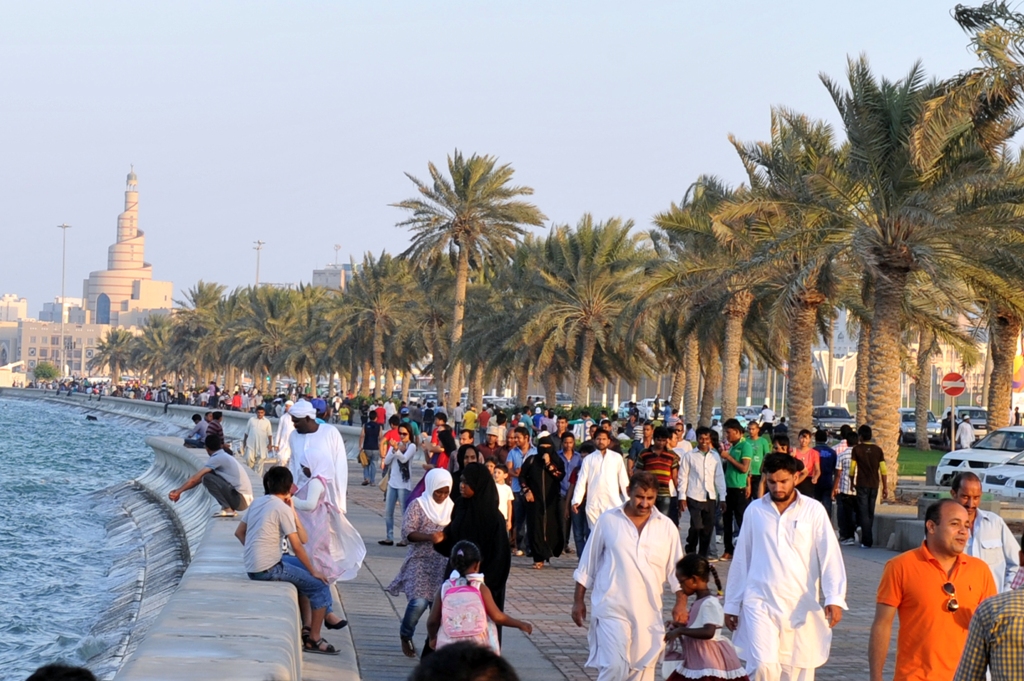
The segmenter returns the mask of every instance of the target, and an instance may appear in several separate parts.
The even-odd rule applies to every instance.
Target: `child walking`
[[[730,641],[723,637],[721,630],[724,625],[724,610],[718,598],[722,588],[718,573],[705,557],[695,554],[688,554],[676,565],[676,576],[685,595],[696,595],[696,600],[690,608],[687,624],[669,626],[664,639],[670,642],[678,640],[677,649],[681,648],[682,659],[665,681],[681,681],[685,679],[705,681],[750,681]],[[713,577],[718,592],[712,593],[708,588],[709,576]],[[668,650],[666,656],[666,666],[670,657]]]
[[[449,644],[466,641],[490,648],[496,653],[501,654],[496,625],[518,628],[528,634],[532,634],[532,624],[508,616],[497,607],[490,591],[483,581],[484,575],[479,573],[481,558],[480,550],[474,543],[464,540],[456,543],[451,552],[450,562],[453,570],[449,578],[443,582],[433,601],[438,607],[432,607],[428,623],[428,633],[431,649],[436,650]]]

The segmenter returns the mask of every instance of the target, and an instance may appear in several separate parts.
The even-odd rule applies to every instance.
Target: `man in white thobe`
[[[987,563],[992,573],[999,594],[1009,590],[1020,568],[1020,546],[1003,519],[997,514],[978,508],[982,493],[981,479],[975,473],[967,471],[954,476],[951,486],[951,496],[967,510],[970,534],[965,551],[967,555],[979,558]]]
[[[279,416],[278,428],[274,438],[272,450],[276,453],[276,457],[280,465],[288,467],[291,457],[291,452],[289,438],[294,431],[294,427],[289,412],[294,404],[293,400],[287,400],[284,404],[282,413]]]
[[[300,472],[305,453],[320,450],[330,457],[335,467],[336,474],[334,478],[337,489],[337,498],[335,502],[342,514],[347,513],[347,486],[348,466],[346,449],[340,432],[333,426],[316,422],[316,411],[310,402],[303,399],[296,402],[288,412],[294,427],[294,431],[289,438],[291,457],[289,468],[295,473]],[[301,479],[295,474],[295,480]]]
[[[965,415],[961,423],[957,428],[956,435],[958,446],[963,449],[972,447],[976,439],[974,428],[970,421],[970,417]]]
[[[629,480],[622,455],[609,449],[611,442],[611,435],[605,430],[598,430],[594,437],[594,443],[598,450],[583,459],[572,500],[573,511],[577,513],[585,495],[587,500],[586,513],[590,527],[594,527],[599,516],[607,510],[620,506],[625,502]]]
[[[831,641],[831,630],[842,618],[842,610],[846,609],[846,575],[840,548],[823,505],[795,490],[796,474],[804,468],[799,460],[784,454],[770,454],[763,459],[762,472],[769,493],[748,505],[729,572],[724,604],[726,626],[735,632],[733,639],[751,681],[813,681],[815,669],[827,662]],[[819,588],[824,597],[825,607],[819,605]]]
[[[598,669],[597,681],[653,681],[664,644],[664,625],[662,619],[662,597],[666,581],[676,597],[672,615],[675,621],[686,622],[686,599],[675,575],[675,566],[683,556],[677,527],[655,508],[658,486],[657,480],[652,473],[638,472],[630,480],[627,503],[603,513],[593,528],[574,575],[576,583],[572,619],[581,628],[586,618],[585,593],[591,589],[591,620],[588,632],[589,655],[586,666]]]
[[[272,447],[273,441],[272,425],[266,417],[264,408],[261,404],[256,410],[256,416],[249,418],[243,438],[243,449],[246,453],[249,466],[261,474],[264,461],[268,458],[268,454]]]

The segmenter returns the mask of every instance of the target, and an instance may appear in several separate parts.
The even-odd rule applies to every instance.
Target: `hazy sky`
[[[406,232],[394,226],[404,215],[387,205],[414,194],[404,171],[424,178],[428,161],[442,164],[453,149],[497,156],[516,167],[516,181],[535,188],[534,200],[554,223],[574,222],[586,211],[602,219],[622,215],[646,229],[653,215],[678,199],[701,172],[740,182],[744,175],[726,135],[753,141],[768,136],[770,106],[781,105],[836,123],[835,110],[817,76],[822,71],[843,82],[847,56],[866,52],[876,72],[898,79],[920,58],[931,76],[946,77],[977,63],[945,3],[937,0],[788,1],[562,2],[176,2],[1,2],[0,24],[0,291],[27,296],[32,316],[60,290],[60,232],[54,225],[69,222],[67,292],[78,296],[90,270],[104,269],[131,162],[139,176],[140,220],[156,279],[173,280],[177,297],[200,278],[234,286],[252,283],[255,273],[254,239],[265,240],[260,280],[274,283],[310,281],[312,269],[333,261],[335,243],[344,261],[368,251],[401,251],[407,243]]]

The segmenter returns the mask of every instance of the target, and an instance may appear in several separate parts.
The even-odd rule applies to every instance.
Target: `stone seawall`
[[[169,501],[166,494],[183,483],[203,466],[205,451],[185,448],[180,437],[147,437],[155,458],[147,471],[136,480],[108,489],[126,516],[108,526],[108,536],[132,531],[141,543],[130,561],[112,567],[112,573],[125,572],[125,581],[105,621],[97,623],[94,633],[110,633],[120,626],[127,630],[99,664],[101,675],[108,679],[122,662],[117,681],[180,679],[298,680],[302,678],[302,655],[299,634],[300,618],[295,590],[290,584],[251,582],[244,571],[241,546],[234,536],[237,520],[211,518],[217,506],[202,486],[186,492],[176,504]],[[51,391],[1,388],[0,396],[62,403],[82,411],[167,425],[166,432],[178,432],[191,426],[191,415],[205,409],[107,397],[98,401],[85,395],[57,396]],[[240,439],[250,415],[225,411],[224,428],[228,438]],[[359,428],[341,427],[350,458],[355,458]],[[262,483],[248,470],[256,496],[262,495]]]

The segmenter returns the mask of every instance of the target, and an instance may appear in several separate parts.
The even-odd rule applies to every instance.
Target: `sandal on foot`
[[[401,639],[403,652],[407,657],[411,658],[415,658],[417,653],[415,645],[412,639],[402,637]]]
[[[322,638],[315,642],[311,637],[308,636],[304,644],[304,651],[306,652],[319,654],[334,655],[340,652],[332,645]]]
[[[386,540],[380,540],[379,539],[378,544],[386,546],[393,546],[394,542],[391,540],[384,539]]]
[[[345,628],[348,624],[347,620],[341,618],[336,624],[332,624],[325,620],[323,624],[327,628],[333,630],[339,630]]]
[[[396,546],[399,547],[404,547],[408,546],[408,542],[404,540],[397,542]]]

